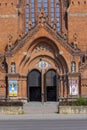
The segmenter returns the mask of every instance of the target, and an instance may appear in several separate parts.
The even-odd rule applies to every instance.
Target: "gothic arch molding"
[[[34,69],[38,69],[40,71],[42,70],[35,65],[40,62],[40,59],[42,59],[46,61],[51,64],[51,66],[45,70],[48,71],[49,69],[53,69],[53,67],[56,71],[57,69],[59,73],[62,74],[66,73],[68,70],[67,63],[66,65],[65,61],[62,61],[61,63],[61,58],[59,58],[53,59],[53,58],[46,55],[42,56],[38,56],[34,58],[24,66],[20,69],[23,71],[21,72],[26,73],[27,76],[28,69],[30,71]],[[62,59],[63,59],[63,58],[62,57]]]
[[[52,47],[54,51],[55,49],[58,53],[59,51],[59,50],[57,46],[52,39],[50,39],[45,36],[46,37],[40,37],[31,42],[31,43],[28,48],[27,51],[32,50],[36,47],[34,46],[36,46],[42,42]]]
[[[32,42],[28,47],[27,51],[27,55],[24,55],[21,60],[19,66],[19,71],[29,69],[27,68],[31,68],[32,65],[34,68],[35,61],[38,61],[39,62],[40,57],[41,57],[50,62],[53,64],[54,63],[53,67],[55,68],[55,67],[63,74],[68,72],[68,68],[67,63],[63,56],[59,53],[59,49],[57,45],[50,39],[45,37],[41,37],[37,39]],[[38,53],[37,51],[36,53],[38,47],[39,49]]]
[[[37,39],[32,42],[29,46],[26,52],[27,52],[27,55],[24,55],[21,59],[19,65],[20,68],[22,64],[25,65],[28,61],[29,63],[30,58],[33,53],[34,49],[36,49],[36,47],[41,47],[39,46],[46,48],[47,48],[47,50],[52,52],[54,56],[56,53],[59,53],[59,50],[55,43],[51,40],[45,37],[41,37]]]

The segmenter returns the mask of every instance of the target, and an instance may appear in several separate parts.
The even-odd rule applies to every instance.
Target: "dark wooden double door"
[[[42,101],[42,80],[41,82],[42,77],[40,76],[42,76],[41,72],[40,72],[37,70],[33,70],[29,73],[28,78],[28,97],[30,101]],[[44,76],[44,101],[57,101],[57,75],[55,70],[49,70]]]

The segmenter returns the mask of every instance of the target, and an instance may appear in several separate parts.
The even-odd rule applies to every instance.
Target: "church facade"
[[[70,97],[76,98],[82,96],[87,98],[87,35],[87,0],[0,0],[0,98],[19,99],[30,101],[40,101],[44,102],[51,101],[57,101],[61,98],[72,98]]]

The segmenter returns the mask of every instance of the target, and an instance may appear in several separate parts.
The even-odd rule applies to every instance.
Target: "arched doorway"
[[[29,73],[28,78],[28,90],[29,96],[28,96],[30,101],[41,101],[41,73],[37,70],[33,70]]]
[[[57,72],[56,71],[52,69],[53,70],[49,70],[45,75],[45,90],[46,92],[45,91],[46,95],[46,101],[57,101]]]

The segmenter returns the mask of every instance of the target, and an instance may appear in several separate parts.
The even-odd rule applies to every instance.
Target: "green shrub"
[[[87,106],[87,98],[79,97],[81,98],[78,98],[75,100],[72,99],[71,101],[67,101],[67,100],[59,102],[59,106],[83,106],[81,105],[86,106]]]
[[[76,105],[79,106],[83,105],[87,105],[87,99],[86,99],[82,97],[78,98],[76,101]]]

